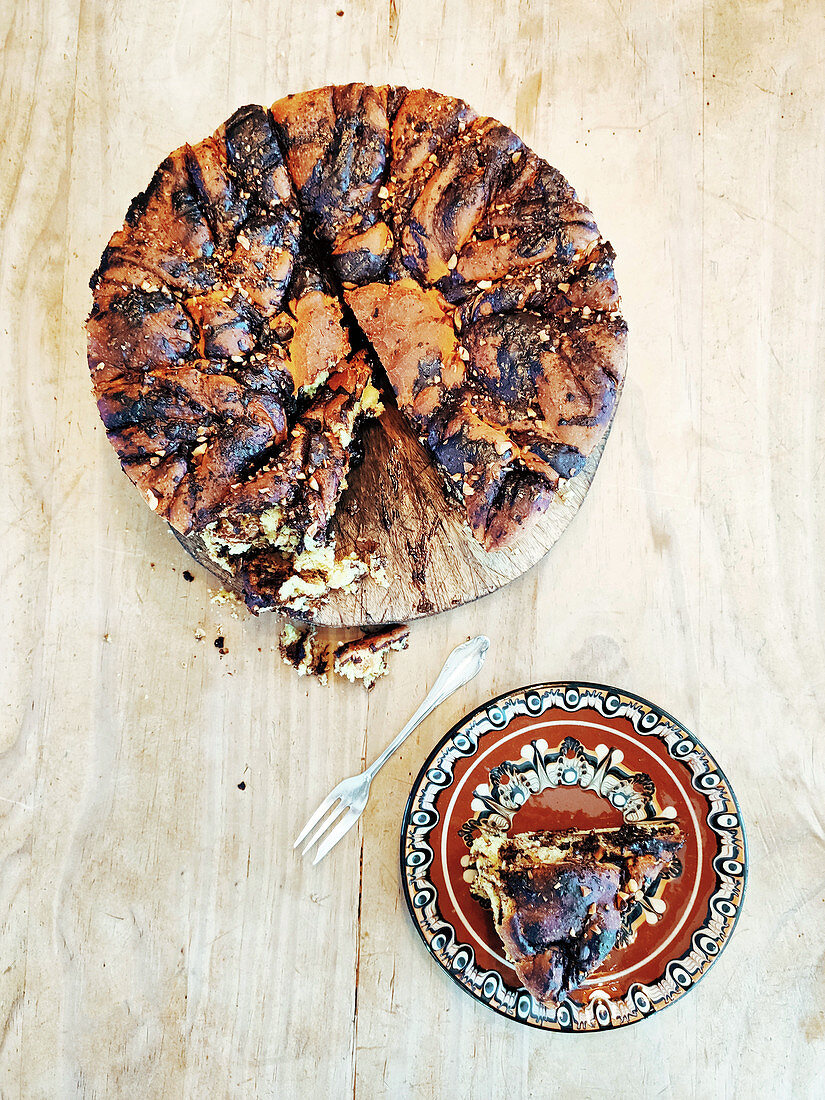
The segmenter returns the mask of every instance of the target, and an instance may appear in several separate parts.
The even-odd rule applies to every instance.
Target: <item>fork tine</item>
[[[318,863],[337,843],[350,829],[357,821],[360,817],[360,813],[350,809],[346,815],[336,826],[320,845],[313,861],[313,865]]]
[[[346,803],[342,800],[339,804],[332,809],[324,821],[322,821],[310,839],[307,841],[302,850],[302,856],[312,847],[335,821],[344,810],[348,808]]]
[[[340,798],[337,788],[327,796],[308,820],[294,842],[293,848],[297,847],[318,822],[326,811]]]

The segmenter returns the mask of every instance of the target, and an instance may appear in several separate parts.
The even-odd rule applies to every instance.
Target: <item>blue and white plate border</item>
[[[748,857],[747,841],[738,802],[727,777],[700,741],[671,714],[640,696],[613,687],[582,681],[557,681],[523,687],[492,698],[458,721],[431,751],[413,783],[402,820],[400,852],[402,890],[414,924],[430,953],[464,991],[501,1015],[543,1030],[589,1032],[627,1026],[672,1004],[698,983],[728,943],[741,913],[747,883]],[[455,761],[475,754],[484,735],[503,731],[516,716],[543,717],[553,710],[572,715],[583,708],[592,708],[606,718],[626,718],[641,738],[653,737],[662,743],[671,759],[681,763],[690,775],[690,786],[708,801],[707,823],[718,839],[716,853],[709,853],[716,879],[703,924],[694,931],[688,951],[668,962],[661,977],[652,984],[632,983],[620,999],[595,991],[584,1007],[568,1001],[554,1008],[545,1008],[526,991],[507,988],[498,973],[476,965],[473,947],[459,941],[455,929],[438,911],[438,893],[428,874],[434,855],[427,838],[440,818],[434,800],[452,784]]]

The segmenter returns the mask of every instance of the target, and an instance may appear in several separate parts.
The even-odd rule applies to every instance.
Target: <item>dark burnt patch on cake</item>
[[[270,113],[262,106],[253,104],[238,109],[227,121],[223,129],[229,171],[237,181],[242,192],[246,192],[261,209],[274,210],[285,205],[297,220],[298,206],[285,164],[284,158]]]
[[[130,206],[123,228],[112,236],[93,281],[93,290],[104,275],[115,282],[136,268],[144,270],[157,282],[183,293],[198,293],[214,285],[219,277],[215,243],[210,226],[188,174],[184,150],[177,150],[161,164],[146,191],[137,196]]]
[[[466,329],[462,336],[462,343],[470,353],[473,366],[472,377],[480,390],[514,410],[524,410],[534,404],[537,394],[536,383],[542,372],[542,357],[552,345],[556,330],[545,324],[540,316],[527,312],[499,314],[480,320]]]
[[[483,518],[483,537],[481,541],[487,550],[496,550],[513,543],[547,510],[553,498],[553,487],[546,477],[520,471],[515,471],[507,474],[498,487]]]

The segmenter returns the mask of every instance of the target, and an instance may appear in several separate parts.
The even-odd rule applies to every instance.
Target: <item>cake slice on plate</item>
[[[583,983],[617,945],[624,915],[663,873],[679,873],[675,857],[685,841],[677,823],[668,822],[628,824],[612,829],[525,832],[515,835],[480,833],[471,846],[470,861],[477,874],[470,887],[472,893],[490,904],[497,933],[524,987],[544,1004],[554,1004]]]

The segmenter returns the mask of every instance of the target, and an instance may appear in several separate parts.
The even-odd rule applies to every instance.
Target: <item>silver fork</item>
[[[428,715],[459,688],[475,677],[482,668],[490,643],[486,636],[480,635],[456,647],[450,654],[433,686],[419,707],[398,735],[365,771],[358,775],[345,779],[334,788],[309,819],[295,840],[293,847],[297,847],[314,828],[318,826],[303,848],[302,855],[315,845],[345,810],[346,814],[320,844],[312,864],[317,864],[355,824],[363,812],[367,802],[372,779],[389,758]],[[320,821],[329,810],[326,820]]]

